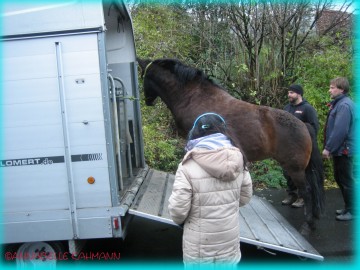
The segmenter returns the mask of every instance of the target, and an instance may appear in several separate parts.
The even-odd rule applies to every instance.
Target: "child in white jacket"
[[[250,175],[245,166],[244,158],[239,148],[235,147],[227,135],[225,121],[220,115],[213,113],[206,113],[199,116],[195,121],[192,129],[189,133],[189,140],[186,148],[187,152],[176,173],[172,194],[169,199],[169,212],[174,222],[180,225],[184,225],[183,240],[183,258],[185,264],[200,263],[227,263],[236,264],[241,260],[240,243],[239,207],[248,203],[252,195],[252,183]]]

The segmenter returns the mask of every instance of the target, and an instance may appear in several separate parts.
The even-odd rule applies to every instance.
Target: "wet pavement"
[[[318,221],[318,229],[310,234],[306,239],[324,258],[324,262],[301,258],[297,256],[268,249],[259,249],[253,245],[242,243],[241,245],[242,257],[241,264],[262,262],[277,263],[285,262],[321,265],[325,263],[329,263],[337,262],[344,266],[355,262],[355,234],[353,229],[354,221],[346,222],[335,221],[335,210],[342,207],[342,198],[339,189],[331,189],[326,191],[326,212],[322,218]],[[120,263],[143,263],[147,265],[149,263],[161,263],[159,264],[169,263],[178,265],[182,265],[182,230],[174,226],[161,223],[134,216],[129,228],[127,237],[123,243],[117,239],[99,240],[93,240],[88,243],[86,249],[94,251],[105,252],[119,252],[121,255]],[[303,208],[299,209],[281,205],[281,201],[286,195],[285,190],[269,189],[255,191],[257,196],[267,199],[276,208],[279,213],[285,217],[292,226],[299,229],[303,221]]]
[[[355,221],[339,221],[335,220],[335,213],[336,209],[340,209],[344,207],[342,196],[339,189],[330,189],[326,191],[326,209],[324,214],[317,222],[317,229],[308,236],[305,237],[308,241],[324,258],[324,262],[353,262],[355,258],[356,236]],[[272,204],[282,216],[286,218],[289,223],[294,227],[299,230],[303,222],[303,208],[294,208],[290,206],[285,206],[280,203],[286,197],[286,193],[284,190],[272,189],[265,189],[255,192],[260,197],[265,198],[272,203]]]

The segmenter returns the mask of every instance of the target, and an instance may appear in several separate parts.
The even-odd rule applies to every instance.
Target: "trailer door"
[[[5,67],[3,74],[3,97],[0,102],[3,110],[3,145],[0,172],[3,176],[4,218],[5,242],[21,242],[45,240],[72,239],[110,235],[106,218],[102,230],[87,230],[95,220],[88,220],[88,214],[82,209],[104,209],[104,214],[111,204],[108,157],[100,74],[98,50],[98,33],[81,33],[83,34],[35,37],[20,39],[10,39],[3,42],[3,53],[2,62]],[[90,183],[93,178],[95,183]]]

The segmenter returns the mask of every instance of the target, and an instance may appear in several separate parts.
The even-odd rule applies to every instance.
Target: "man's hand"
[[[329,151],[325,149],[324,149],[322,153],[322,157],[326,159],[330,159],[331,156]]]

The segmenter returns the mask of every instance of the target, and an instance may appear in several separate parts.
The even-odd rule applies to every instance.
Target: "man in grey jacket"
[[[322,153],[324,158],[328,158],[332,157],[334,166],[334,177],[342,193],[345,205],[344,209],[336,210],[336,220],[343,221],[348,221],[353,219],[354,209],[354,203],[353,199],[354,189],[353,160],[355,135],[354,130],[355,120],[354,107],[354,103],[347,95],[349,91],[349,83],[347,78],[339,77],[330,81],[330,87],[329,91],[332,101],[329,105],[330,109],[327,119],[325,128],[324,149]]]

